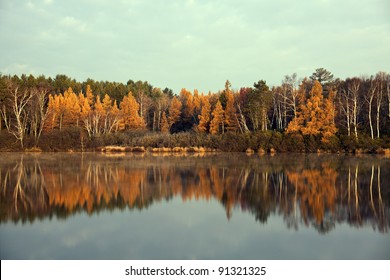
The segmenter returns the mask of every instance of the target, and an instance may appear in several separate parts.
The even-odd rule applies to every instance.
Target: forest
[[[80,82],[65,75],[58,75],[54,78],[29,75],[14,76],[0,75],[0,151],[95,151],[102,147],[111,145],[149,148],[202,147],[225,151],[243,152],[247,151],[272,152],[367,152],[388,153],[390,146],[390,74],[381,71],[373,75],[340,79],[324,68],[317,68],[310,77],[298,78],[296,73],[286,75],[278,86],[269,87],[265,80],[259,80],[251,86],[235,89],[228,80],[218,92],[201,92],[184,88],[177,94],[168,88],[161,89],[146,82],[129,80],[126,84],[115,82],[88,80]]]

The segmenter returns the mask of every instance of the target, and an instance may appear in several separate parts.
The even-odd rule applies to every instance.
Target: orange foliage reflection
[[[65,217],[84,210],[92,215],[95,211],[131,208],[144,209],[155,203],[178,196],[184,201],[195,199],[216,200],[224,207],[228,218],[232,216],[233,210],[237,208],[252,213],[259,222],[264,223],[271,213],[278,213],[283,216],[288,227],[298,228],[301,223],[306,226],[312,225],[321,232],[326,232],[333,228],[337,222],[345,222],[355,225],[369,224],[385,233],[389,227],[389,188],[382,189],[381,182],[388,174],[380,173],[380,163],[365,166],[350,162],[337,170],[326,161],[316,165],[307,164],[303,161],[293,165],[285,163],[274,157],[269,159],[269,165],[257,158],[238,158],[232,163],[231,159],[214,156],[201,158],[179,157],[144,157],[128,156],[113,158],[98,156],[66,155],[50,158],[23,155],[0,163],[1,196],[1,223],[10,220],[23,221],[54,216]]]

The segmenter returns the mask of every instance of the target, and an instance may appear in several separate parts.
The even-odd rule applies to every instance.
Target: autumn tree
[[[224,115],[225,127],[226,131],[235,132],[237,131],[238,125],[238,120],[237,120],[235,104],[233,93],[231,89],[231,85],[229,81],[227,81],[226,80],[224,93],[226,97],[226,106],[224,111]]]
[[[169,126],[167,117],[165,111],[163,111],[162,114],[160,126],[160,131],[163,133],[168,133],[169,131]]]
[[[139,112],[139,105],[134,97],[130,91],[127,96],[125,96],[120,104],[122,118],[121,123],[121,128],[124,129],[131,129],[144,128],[145,126],[143,119],[140,116],[138,112]]]
[[[153,87],[147,82],[140,81],[134,82],[133,80],[129,80],[127,83],[128,90],[130,91],[139,105],[139,116],[142,118],[145,125],[148,124],[148,112],[152,103],[151,97],[152,95]]]
[[[181,90],[179,96],[181,102],[183,106],[182,105],[183,116],[183,120],[189,122],[193,122],[194,110],[195,107],[193,101],[193,97],[190,91],[189,91],[184,88],[182,89]]]
[[[201,133],[207,133],[209,128],[210,118],[211,108],[208,97],[206,96],[202,96],[201,101],[201,113],[199,116],[199,123],[197,127],[197,131]]]
[[[74,93],[72,88],[68,88],[63,95],[63,99],[60,99],[60,103],[59,105],[61,106],[60,110],[62,113],[61,128],[63,126],[62,125],[67,126],[78,126],[79,122],[80,114],[80,109],[79,100],[76,94]]]
[[[114,105],[109,95],[105,94],[102,104],[102,110],[103,108],[102,115],[102,132],[105,134],[111,133],[114,128],[117,124],[119,120],[119,111],[115,101],[114,100]]]
[[[88,83],[87,85],[85,94],[85,98],[86,98],[88,103],[91,108],[92,108],[92,107],[94,103],[94,97],[91,86]]]
[[[117,105],[117,103],[115,99],[114,102],[111,108],[110,109],[108,123],[107,129],[107,133],[111,133],[113,131],[118,131],[120,119],[120,111]]]
[[[53,119],[55,124],[53,127],[58,127],[61,132],[63,126],[63,122],[64,116],[66,112],[66,107],[64,97],[62,94],[58,94],[60,95],[55,95],[53,99],[54,100],[53,104],[54,114],[53,114],[55,118]],[[58,122],[57,120],[58,118]]]
[[[210,133],[213,135],[219,134],[224,132],[224,111],[222,107],[221,103],[218,99],[218,101],[215,107],[215,108],[212,113],[212,119],[210,125]]]
[[[91,108],[87,99],[82,99],[79,101],[81,101],[80,105],[81,107],[80,118],[84,125],[84,127],[87,131],[89,136],[91,136],[93,133],[93,119],[92,121],[93,112],[91,109]]]
[[[202,99],[197,89],[194,90],[193,99],[193,105],[194,109],[193,116],[195,120],[196,124],[197,122],[197,116],[200,115],[201,111],[201,105]]]
[[[55,95],[54,97],[51,93],[48,97],[47,111],[47,115],[46,120],[44,124],[44,130],[50,130],[54,129],[56,120],[56,104]]]
[[[179,121],[181,115],[182,103],[174,96],[169,107],[169,115],[168,119],[169,127],[172,127],[172,125]]]
[[[93,134],[97,135],[101,133],[102,131],[102,119],[103,121],[106,117],[106,113],[100,100],[100,96],[98,95],[97,94],[96,99],[94,106],[93,115],[92,120]]]
[[[334,92],[330,93],[328,98],[324,99],[322,92],[322,85],[316,80],[310,92],[310,96],[307,100],[304,95],[305,89],[305,85],[303,82],[300,88],[300,103],[298,112],[297,110],[297,115],[289,124],[286,131],[289,133],[299,132],[305,135],[321,136],[321,141],[325,143],[329,141],[329,138],[337,132],[337,129],[334,123],[334,118],[335,112],[333,102]]]
[[[336,127],[335,122],[335,118],[336,112],[335,108],[334,101],[336,94],[335,90],[331,89],[330,88],[328,95],[328,97],[324,99],[323,108],[323,118],[322,122],[323,124],[321,128],[322,139],[320,140],[324,143],[328,143],[330,138],[334,136],[338,130]]]

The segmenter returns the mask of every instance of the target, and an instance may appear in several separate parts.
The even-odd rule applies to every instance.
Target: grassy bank
[[[224,152],[244,152],[248,151],[259,152],[297,152],[304,153],[323,152],[378,153],[386,153],[390,148],[390,139],[386,138],[382,139],[371,139],[370,137],[363,135],[357,141],[354,137],[350,137],[343,135],[335,136],[327,143],[321,142],[321,139],[311,136],[305,136],[298,134],[288,134],[275,131],[259,132],[247,134],[242,134],[228,133],[220,135],[201,134],[190,132],[171,134],[155,133],[140,131],[123,132],[119,133],[89,137],[82,129],[76,128],[70,128],[60,131],[54,131],[42,134],[37,146],[31,137],[26,137],[24,150],[12,135],[4,131],[0,132],[0,151],[30,151],[39,150],[47,152],[72,151],[101,151],[103,147],[109,146],[124,147],[141,147],[146,150],[161,148],[173,149],[177,147],[185,148],[196,147],[201,147],[207,151],[212,150],[218,150]]]

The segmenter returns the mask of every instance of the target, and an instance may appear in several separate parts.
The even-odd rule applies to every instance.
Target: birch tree
[[[47,106],[46,108],[47,96],[48,90],[43,89],[37,90],[39,89],[34,89],[36,90],[33,90],[30,114],[30,124],[31,128],[34,138],[35,142],[35,146],[37,146],[43,130],[48,113]]]
[[[374,132],[372,120],[372,106],[375,94],[376,94],[377,86],[377,84],[373,78],[372,76],[371,79],[368,81],[369,85],[367,95],[365,95],[365,99],[368,106],[368,118],[370,130],[370,135],[373,140],[374,138]]]
[[[377,85],[376,98],[376,126],[377,138],[380,138],[380,116],[382,104],[383,94],[384,90],[384,86],[386,78],[386,76],[384,72],[379,72],[376,76],[375,80],[376,80]]]
[[[15,119],[11,126],[10,132],[14,135],[17,140],[20,141],[21,147],[24,148],[24,140],[26,132],[27,124],[29,116],[28,115],[27,105],[28,105],[32,97],[31,91],[26,90],[20,91],[18,86],[10,85],[11,97],[11,102],[13,114]]]

